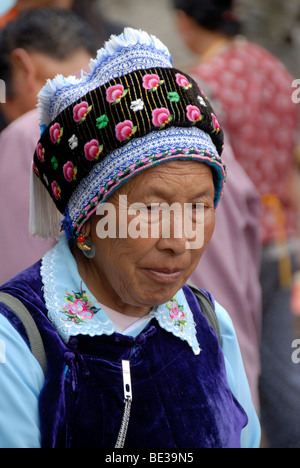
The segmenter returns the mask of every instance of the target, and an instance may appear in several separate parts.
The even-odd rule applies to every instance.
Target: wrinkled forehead
[[[202,162],[184,159],[178,159],[155,166],[137,175],[124,184],[111,195],[107,200],[109,202],[118,202],[120,197],[124,195],[130,200],[137,202],[151,202],[157,200],[162,200],[192,202],[205,197],[213,201],[215,196],[215,188],[212,168],[208,165]]]

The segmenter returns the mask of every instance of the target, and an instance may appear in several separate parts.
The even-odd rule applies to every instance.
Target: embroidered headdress
[[[39,95],[40,122],[42,134],[35,151],[32,175],[30,230],[32,234],[44,237],[58,237],[62,223],[69,239],[78,235],[83,225],[96,210],[99,204],[103,202],[122,184],[143,170],[174,159],[191,159],[207,163],[212,167],[215,187],[215,207],[221,197],[226,171],[221,158],[223,147],[223,132],[207,99],[195,81],[190,77],[172,67],[172,59],[167,48],[156,38],[144,32],[126,28],[121,36],[113,36],[98,53],[96,59],[91,61],[89,74],[82,72],[81,78],[57,76],[54,80],[49,80]],[[50,195],[45,196],[45,188]]]

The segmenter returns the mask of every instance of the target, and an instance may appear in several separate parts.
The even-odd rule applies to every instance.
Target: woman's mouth
[[[173,270],[166,269],[162,269],[149,268],[145,269],[145,271],[151,278],[161,283],[173,283],[177,281],[181,276],[184,270],[182,269],[171,269]]]

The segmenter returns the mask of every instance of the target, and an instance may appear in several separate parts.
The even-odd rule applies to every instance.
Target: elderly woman
[[[91,63],[91,72],[80,79],[59,77],[45,85],[39,96],[40,119],[42,135],[35,151],[32,180],[31,232],[44,237],[58,236],[62,225],[64,230],[57,245],[38,263],[14,278],[1,288],[0,324],[1,354],[0,445],[18,447],[190,448],[203,447],[258,447],[260,439],[260,428],[253,406],[235,334],[228,315],[207,292],[195,295],[186,284],[213,233],[215,210],[221,196],[226,170],[222,162],[223,133],[209,103],[192,78],[173,68],[168,50],[158,39],[143,32],[126,29],[122,35],[111,39]],[[214,306],[222,336],[220,340],[205,316],[205,299]],[[45,349],[45,361],[41,349]]]

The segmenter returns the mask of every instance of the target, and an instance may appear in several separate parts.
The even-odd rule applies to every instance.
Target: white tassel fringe
[[[53,238],[54,239],[58,239],[62,235],[61,228],[61,222],[63,217],[56,207],[47,190],[39,178],[37,177],[32,167],[31,171],[30,188],[30,209],[29,232],[32,236],[36,236],[45,239]]]

